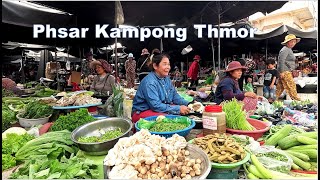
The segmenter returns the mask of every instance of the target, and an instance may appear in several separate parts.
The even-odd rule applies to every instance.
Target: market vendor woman
[[[151,62],[150,67],[152,70],[141,82],[138,89],[136,94],[133,100],[132,117],[132,121],[135,123],[141,118],[152,116],[162,115],[167,114],[179,114],[183,115],[187,114],[191,111],[187,106],[188,102],[181,97],[177,92],[171,81],[169,76],[170,68],[169,55],[156,53],[151,56]]]
[[[98,60],[93,61],[90,63],[90,67],[96,70],[97,75],[94,79],[92,84],[90,87],[90,91],[94,91],[94,95],[104,96],[108,96],[112,94],[113,92],[112,87],[115,86],[115,77],[110,74],[112,70],[111,67],[111,65],[106,61],[102,59],[98,59]]]
[[[244,101],[246,97],[250,98],[252,98],[247,100],[250,101],[251,99],[257,99],[259,96],[252,92],[242,92],[239,87],[238,80],[241,76],[246,67],[241,65],[240,62],[236,61],[231,61],[233,62],[229,63],[225,71],[226,72],[226,76],[222,78],[217,87],[215,94],[215,98],[214,102],[218,104],[226,100],[231,100],[235,98],[240,101]]]

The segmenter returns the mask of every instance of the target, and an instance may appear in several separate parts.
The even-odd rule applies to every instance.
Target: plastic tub
[[[240,166],[237,166],[239,167],[228,169],[218,169],[212,168],[208,176],[207,175],[207,179],[238,179],[238,172],[240,168]]]
[[[186,136],[190,133],[191,129],[193,129],[194,128],[196,124],[194,120],[193,119],[189,119],[191,120],[191,125],[188,127],[184,129],[175,131],[167,132],[152,132],[150,131],[151,134],[159,135],[168,138],[173,136],[171,135],[177,134],[181,136]],[[150,121],[155,121],[158,116],[151,116],[143,119]],[[181,116],[175,115],[165,115],[166,118],[172,119]],[[137,132],[140,131],[140,128],[138,128],[138,123],[135,123],[135,128]]]
[[[270,126],[266,123],[262,121],[253,119],[251,118],[247,118],[248,122],[254,127],[256,128],[256,130],[250,131],[239,130],[231,129],[227,128],[226,131],[231,134],[246,135],[252,137],[256,140],[261,137],[262,137],[264,133],[268,131],[270,128]]]

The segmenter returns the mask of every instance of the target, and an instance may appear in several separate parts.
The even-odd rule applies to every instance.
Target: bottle
[[[204,136],[209,134],[220,133],[226,133],[226,117],[225,112],[222,111],[222,106],[216,105],[208,105],[207,107],[206,105],[202,116],[203,128],[203,132]]]

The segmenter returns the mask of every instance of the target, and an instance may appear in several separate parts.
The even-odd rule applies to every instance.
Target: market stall
[[[26,98],[12,97],[3,97],[3,149],[3,175],[12,179],[39,178],[66,178],[112,179],[116,178],[129,179],[169,179],[173,178],[190,179],[252,179],[290,179],[294,178],[313,179],[317,177],[317,105],[308,101],[276,101],[272,104],[264,100],[259,101],[254,114],[249,116],[243,108],[244,104],[236,100],[223,102],[220,107],[209,102],[195,103],[188,106],[193,110],[189,115],[183,116],[172,115],[147,117],[134,124],[130,120],[132,100],[135,95],[135,90],[118,87],[105,105],[101,106],[98,99],[91,97],[91,92],[83,91],[68,93],[63,93],[43,91],[45,97],[30,97]],[[84,107],[98,106],[99,115],[107,115],[111,118],[104,117],[98,118]],[[58,113],[57,118],[52,119],[54,111],[63,108],[76,109],[64,114]],[[179,93],[186,99],[191,100],[195,97],[184,94],[187,89],[179,88]],[[19,127],[12,127],[13,121],[18,121]]]

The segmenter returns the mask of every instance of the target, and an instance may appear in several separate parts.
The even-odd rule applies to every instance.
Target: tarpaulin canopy
[[[270,31],[264,32],[256,32],[254,36],[255,37],[250,39],[254,40],[258,40],[265,39],[277,36],[284,34],[294,34],[298,37],[303,38],[308,38],[317,39],[317,30],[305,31],[299,30],[292,27],[285,25],[283,25]]]
[[[70,14],[69,13],[50,8],[32,3],[25,1],[10,1],[6,0],[2,2],[2,22],[9,24],[12,24],[22,26],[31,27],[35,24],[49,24],[54,27],[55,26],[66,26],[66,27],[70,26],[75,25],[75,17]]]

